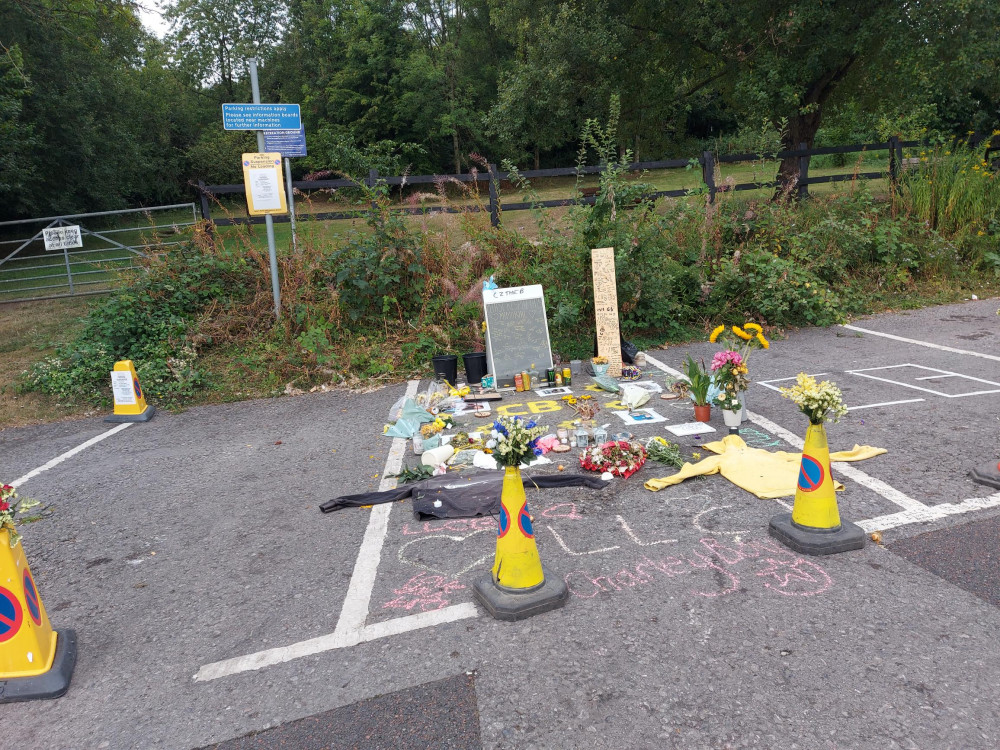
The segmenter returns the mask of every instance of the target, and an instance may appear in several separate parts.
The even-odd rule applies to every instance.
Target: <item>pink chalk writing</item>
[[[670,556],[653,558],[646,556],[638,563],[612,573],[593,573],[576,569],[564,577],[571,594],[583,598],[593,598],[601,594],[612,593],[647,585],[658,579],[671,579],[706,572],[710,576],[701,575],[698,583],[687,588],[689,595],[712,598],[726,596],[741,589],[740,573],[733,568],[748,561],[753,581],[759,579],[766,589],[785,596],[812,596],[823,593],[834,584],[827,572],[816,563],[802,558],[770,541],[722,542],[713,538],[700,539],[701,548]]]
[[[389,608],[411,610],[418,607],[421,611],[441,609],[450,603],[444,596],[467,587],[457,581],[450,581],[439,575],[430,575],[422,572],[409,580],[402,588],[393,591],[398,597],[383,605],[383,608]]]

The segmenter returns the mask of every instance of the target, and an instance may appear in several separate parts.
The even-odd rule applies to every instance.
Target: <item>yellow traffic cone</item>
[[[73,630],[53,631],[33,578],[20,541],[12,548],[9,543],[9,532],[4,528],[0,533],[0,703],[59,697],[68,690],[76,660],[77,647],[75,634]]]
[[[145,422],[150,420],[155,412],[155,407],[146,404],[136,371],[131,360],[123,360],[115,363],[114,368],[111,372],[111,379],[114,402],[114,415],[105,418],[105,422],[119,423],[124,422]]]
[[[832,477],[827,435],[823,424],[809,425],[805,440],[792,513],[780,513],[771,519],[768,532],[790,548],[803,554],[823,555],[863,548],[865,541],[864,531],[854,524],[841,521]]]
[[[475,596],[494,618],[513,621],[522,619],[563,606],[568,598],[568,590],[562,578],[547,574],[541,563],[534,537],[532,521],[528,508],[520,467],[508,466],[505,470],[501,496],[501,510],[498,525],[496,554],[492,571],[476,581],[474,587]]]
[[[516,467],[506,467],[503,483],[495,560],[492,570],[493,579],[498,586],[514,589],[530,589],[544,583],[544,574],[534,538],[532,523],[528,508],[520,470]]]

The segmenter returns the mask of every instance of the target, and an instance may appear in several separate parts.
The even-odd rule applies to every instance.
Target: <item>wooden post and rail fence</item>
[[[841,146],[809,148],[804,142],[795,150],[769,154],[747,153],[720,155],[705,150],[698,159],[678,159],[638,162],[628,165],[628,172],[689,168],[696,163],[701,167],[702,188],[711,204],[719,193],[778,188],[778,180],[718,185],[716,178],[716,167],[721,164],[769,161],[796,158],[799,172],[792,188],[797,199],[808,198],[810,185],[888,177],[892,190],[897,186],[904,166],[903,149],[926,146],[926,141],[904,141],[892,136],[887,142]],[[370,188],[380,183],[398,187],[452,182],[467,183],[488,183],[488,202],[463,205],[395,206],[390,210],[395,213],[417,215],[489,211],[491,226],[500,226],[502,212],[586,204],[593,205],[597,199],[596,188],[585,188],[578,197],[520,202],[501,202],[499,184],[511,178],[513,174],[498,171],[496,164],[489,164],[487,170],[455,175],[427,175],[383,176],[372,168],[363,184]],[[888,151],[886,170],[810,176],[809,167],[812,156],[871,152]],[[201,180],[196,186],[202,218],[216,226],[263,223],[263,217],[213,217],[212,200],[221,196],[245,193],[244,185],[207,185]],[[519,171],[516,176],[529,180],[543,178],[572,177],[602,173],[604,166],[556,168]],[[293,190],[303,192],[358,188],[362,185],[350,179],[293,181]],[[301,214],[299,218],[309,217],[314,220],[342,220],[362,217],[370,209],[359,209]],[[653,200],[663,197],[680,198],[699,191],[685,188],[650,192],[643,195],[642,200]],[[1000,138],[994,138],[988,151],[1000,152]],[[968,143],[975,147],[984,140],[983,136],[973,136]],[[288,222],[288,216],[275,216],[275,222]]]

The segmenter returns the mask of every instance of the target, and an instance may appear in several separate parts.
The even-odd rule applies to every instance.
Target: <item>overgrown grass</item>
[[[526,212],[494,229],[485,211],[411,218],[392,213],[393,199],[385,185],[364,190],[364,203],[373,207],[363,223],[336,230],[305,221],[297,253],[284,248],[279,257],[282,299],[282,319],[274,320],[266,249],[253,227],[232,227],[222,236],[199,232],[190,243],[154,253],[126,289],[95,305],[78,337],[38,364],[23,382],[25,388],[83,402],[107,402],[107,372],[117,358],[134,360],[148,396],[161,404],[174,405],[266,395],[324,385],[367,386],[425,372],[433,354],[482,348],[481,284],[491,274],[501,286],[543,283],[554,350],[565,359],[591,355],[594,346],[590,248],[614,246],[623,333],[645,347],[702,335],[719,321],[755,320],[772,328],[836,323],[856,314],[957,299],[973,290],[983,295],[999,288],[987,248],[997,240],[988,227],[972,230],[967,223],[933,227],[917,194],[916,174],[891,201],[873,194],[868,183],[850,182],[843,192],[795,204],[724,192],[712,206],[698,189],[685,199],[649,202],[640,198],[651,187],[624,171],[630,155],[618,155],[612,132],[589,123],[581,161],[594,151],[606,168],[598,178],[596,205]],[[459,190],[456,206],[480,205],[484,197],[462,184],[437,185],[440,202]],[[536,202],[544,196],[514,174],[518,193]],[[996,216],[997,195],[989,191],[978,211]]]
[[[76,298],[63,300],[0,305],[0,429],[55,420],[63,418],[84,416],[94,410],[89,403],[66,404],[55,396],[35,391],[24,392],[15,387],[22,374],[40,360],[54,353],[56,347],[72,336],[82,325],[82,317],[86,315],[94,298]]]

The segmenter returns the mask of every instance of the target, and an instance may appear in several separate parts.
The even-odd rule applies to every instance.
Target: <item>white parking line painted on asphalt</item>
[[[472,617],[478,616],[478,609],[471,603],[459,604],[367,625],[371,597],[388,529],[388,521],[393,503],[374,505],[359,552],[338,623],[333,633],[288,645],[203,665],[194,676],[194,680],[202,682],[262,668],[327,651],[353,646],[360,643]],[[396,486],[397,480],[388,474],[397,474],[401,469],[407,442],[405,438],[395,438],[389,452],[378,491],[390,490]],[[412,380],[408,384],[405,396],[411,398],[416,394],[420,380]]]
[[[866,378],[932,394],[946,398],[959,398],[996,393],[1000,393],[1000,383],[962,374],[909,363],[897,365],[867,368],[845,371],[848,374]],[[951,394],[927,388],[902,381],[867,374],[873,371],[893,370],[902,368],[914,368],[939,373],[938,377],[953,377],[999,387],[997,389],[976,391],[958,394]]]
[[[16,488],[42,473],[56,466],[86,449],[103,440],[135,424],[127,421],[89,440],[62,454],[24,475],[9,483]]]
[[[858,332],[886,338],[902,342],[954,353],[977,357],[996,361],[1000,361],[1000,356],[993,355],[941,345],[933,343],[899,336],[863,328],[851,325],[843,325],[840,327]]]
[[[774,379],[763,381],[755,381],[760,385],[780,393],[780,388],[770,385],[774,383],[797,380],[797,376],[793,376],[791,377]],[[825,373],[817,373],[809,376],[815,378],[829,374],[824,372]]]
[[[854,411],[871,408],[911,403],[922,402],[926,400],[922,398],[918,398],[914,399],[911,399],[869,404],[847,408],[849,412]]]
[[[957,515],[973,511],[996,507],[1000,506],[1000,492],[992,495],[980,498],[971,498],[955,503],[946,503],[935,506],[927,506],[922,509],[913,509],[856,522],[865,532],[880,531],[916,523],[925,523],[941,519],[951,515]]]

